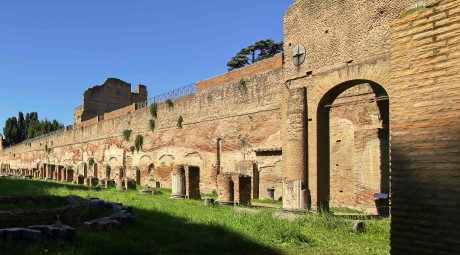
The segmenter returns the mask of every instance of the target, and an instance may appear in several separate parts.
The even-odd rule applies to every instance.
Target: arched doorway
[[[93,166],[93,173],[96,178],[99,178],[98,168],[98,164],[96,163],[94,163]]]
[[[389,193],[389,104],[388,95],[383,87],[376,83],[366,80],[352,80],[337,85],[325,93],[319,103],[317,111],[317,205],[320,210],[327,210],[331,207],[343,207],[361,210],[372,213],[377,213],[380,208],[376,207],[374,193]],[[388,211],[388,207],[383,208]]]

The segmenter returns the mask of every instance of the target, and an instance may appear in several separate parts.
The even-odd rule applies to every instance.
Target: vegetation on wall
[[[141,147],[142,149],[143,143],[143,136],[139,134],[136,136],[135,143],[135,148],[138,153]]]
[[[254,44],[240,50],[227,64],[229,71],[249,65],[254,63],[271,57],[278,53],[283,52],[283,41],[279,42],[275,42],[271,39],[265,39],[267,40],[262,40],[255,43]]]
[[[155,118],[157,117],[158,105],[157,103],[152,103],[150,106],[150,112],[151,116]]]
[[[129,130],[127,129],[123,131],[123,137],[125,141],[129,141],[132,131],[133,130]]]
[[[150,128],[153,132],[155,128],[155,120],[153,119],[152,118],[149,122],[149,123]]]
[[[45,144],[45,152],[46,150],[47,154],[50,154],[52,150],[49,146],[48,148],[48,144]]]
[[[169,99],[165,101],[168,106],[168,107],[172,108],[174,105],[174,104],[171,99]]]
[[[95,163],[94,159],[92,158],[91,157],[88,161],[88,165],[90,169]]]
[[[177,126],[178,128],[182,128],[183,118],[184,117],[180,116],[179,117],[177,121]]]
[[[246,80],[242,78],[242,79],[239,80],[238,89],[239,87],[240,92],[246,92],[247,89],[246,84]]]

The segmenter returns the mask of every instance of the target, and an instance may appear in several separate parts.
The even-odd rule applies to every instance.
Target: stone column
[[[289,89],[289,95],[287,101],[286,113],[285,118],[284,136],[286,140],[283,145],[283,209],[300,210],[307,208],[306,200],[304,195],[308,189],[307,180],[307,174],[306,145],[307,141],[306,120],[306,91],[304,86],[299,88]]]
[[[74,176],[73,170],[69,169],[66,169],[66,178],[65,180],[69,182],[73,182],[73,174]]]
[[[171,198],[184,198],[186,194],[185,193],[185,172],[183,166],[179,165],[175,165],[172,172],[171,173],[172,191]]]
[[[217,177],[218,195],[218,199],[216,200],[220,203],[218,204],[233,205],[234,203],[234,187],[231,175],[221,174],[220,173]]]

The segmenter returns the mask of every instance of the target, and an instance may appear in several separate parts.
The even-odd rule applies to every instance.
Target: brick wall
[[[128,114],[128,113],[133,112],[136,110],[135,104],[131,104],[131,105],[124,107],[120,109],[109,112],[104,114],[104,120],[112,119],[113,118]]]
[[[257,73],[260,73],[274,69],[282,67],[283,63],[283,54],[278,54],[273,57],[253,64],[245,67],[239,68],[223,74],[214,77],[206,80],[198,81],[196,84],[196,90],[200,91],[216,86],[226,83],[239,80]]]
[[[79,123],[75,123],[74,126],[74,128],[79,128],[85,126],[91,125],[97,123],[98,123],[99,119],[99,117],[97,116],[95,117],[94,117],[85,121]]]
[[[460,221],[458,216],[460,212],[460,117],[460,0],[441,1],[436,5],[421,9],[392,23],[391,47],[392,53],[392,86],[390,98],[391,102],[392,147],[392,203],[391,248],[392,254],[460,254]]]

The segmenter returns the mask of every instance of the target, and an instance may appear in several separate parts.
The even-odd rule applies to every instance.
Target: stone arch
[[[140,170],[138,166],[133,166],[128,169],[128,173],[125,174],[130,178],[134,179],[138,185],[141,181],[141,174]]]
[[[86,162],[80,162],[77,166],[77,174],[79,174],[83,176],[83,177],[87,177],[88,175],[88,167]]]
[[[117,166],[112,169],[114,169],[114,173],[115,179],[120,179],[126,176],[125,175],[125,174],[122,167],[121,166]]]
[[[331,202],[331,140],[330,112],[334,102],[342,93],[351,88],[361,84],[368,84],[374,93],[378,108],[383,124],[383,128],[379,129],[377,134],[380,141],[379,145],[380,167],[380,171],[379,190],[369,190],[366,195],[372,199],[373,192],[376,193],[380,192],[389,193],[389,111],[388,94],[382,86],[370,80],[360,79],[346,81],[336,85],[326,92],[321,98],[317,106],[316,146],[317,150],[316,166],[316,200],[318,208],[328,210]],[[366,171],[369,169],[354,169],[357,176],[361,174],[360,171]],[[380,97],[383,101],[378,101]],[[355,198],[357,202],[360,199]]]

